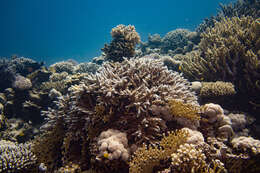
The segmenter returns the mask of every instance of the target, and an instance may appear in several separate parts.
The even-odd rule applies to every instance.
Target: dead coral
[[[135,54],[135,48],[136,44],[140,43],[140,37],[138,33],[136,31],[134,26],[130,25],[126,26],[121,24],[112,29],[111,34],[111,35],[113,39],[112,41],[109,45],[105,44],[104,48],[101,50],[106,54],[106,58],[109,60],[116,61],[123,61],[123,57],[125,57],[129,58],[134,56]]]

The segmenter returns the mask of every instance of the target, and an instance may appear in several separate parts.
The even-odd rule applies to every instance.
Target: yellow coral
[[[211,97],[224,96],[228,96],[236,94],[235,87],[232,83],[228,82],[216,81],[218,82],[202,82],[202,87],[200,91],[200,96],[205,97]]]
[[[183,130],[176,130],[178,131],[168,133],[168,136],[164,136],[160,142],[158,147],[148,146],[144,145],[135,152],[129,164],[130,165],[129,172],[132,173],[152,173],[155,166],[159,166],[161,160],[165,160],[169,159],[172,153],[177,151],[180,145],[184,144],[186,141],[188,136],[187,131]]]
[[[192,120],[199,120],[200,118],[199,112],[200,108],[199,107],[188,103],[184,103],[183,101],[175,99],[171,99],[173,100],[169,100],[169,106],[171,114],[176,117],[181,117],[186,118]]]

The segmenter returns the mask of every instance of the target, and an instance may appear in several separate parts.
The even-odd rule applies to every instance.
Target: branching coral
[[[135,142],[141,139],[146,139],[145,136],[150,134],[142,135],[142,132],[149,131],[149,123],[157,129],[150,132],[157,132],[152,135],[161,134],[163,128],[165,129],[163,120],[160,120],[161,117],[154,118],[150,118],[153,113],[149,111],[153,106],[167,106],[167,99],[179,99],[186,103],[197,105],[195,94],[189,90],[189,83],[178,74],[167,70],[167,68],[163,66],[161,60],[153,60],[146,58],[140,58],[142,59],[131,60],[127,60],[121,63],[105,63],[97,75],[90,75],[83,84],[70,89],[73,90],[78,102],[78,107],[82,109],[87,109],[93,124],[99,124],[100,116],[96,119],[94,108],[101,107],[106,108],[102,112],[105,120],[109,119],[110,126],[115,126],[127,130],[130,135]],[[145,128],[144,124],[147,124],[147,130],[143,129],[135,133],[135,129],[137,131],[140,123],[141,128]]]
[[[154,168],[155,167],[160,165],[160,161],[167,160],[170,158],[172,153],[176,152],[180,145],[184,144],[186,142],[187,138],[187,131],[183,130],[179,130],[179,131],[169,133],[169,135],[162,138],[158,147],[146,146],[145,145],[137,150],[131,160],[129,164],[130,165],[129,172],[132,173],[152,173]]]
[[[36,168],[36,156],[32,153],[30,144],[19,144],[19,145],[9,141],[1,140],[0,143],[0,171],[3,172],[17,172],[17,173],[26,171],[29,172]]]
[[[98,73],[85,76],[81,81],[81,85],[73,85],[69,90],[69,94],[60,98],[57,104],[58,109],[51,109],[44,114],[47,116],[48,122],[44,127],[48,128],[56,126],[58,122],[64,123],[65,136],[63,143],[63,150],[62,157],[64,164],[74,160],[74,163],[87,163],[90,159],[82,150],[89,146],[90,157],[94,159],[95,165],[104,166],[103,162],[115,163],[119,159],[101,159],[101,161],[95,158],[101,153],[98,149],[98,137],[101,133],[110,129],[118,130],[127,136],[128,144],[130,147],[134,145],[138,147],[145,143],[150,143],[154,144],[163,137],[163,134],[167,129],[174,130],[175,126],[167,128],[167,119],[165,115],[169,116],[167,100],[171,99],[177,99],[181,100],[185,103],[193,105],[198,105],[196,96],[190,89],[190,84],[179,73],[170,71],[163,65],[163,61],[145,58],[135,59],[126,60],[120,63],[106,63],[99,69]],[[152,108],[159,106],[164,115],[159,113]],[[121,160],[126,164],[127,158],[123,155],[119,157],[126,158]],[[113,156],[108,148],[107,154],[103,153],[102,154]]]
[[[220,4],[220,9],[217,15],[209,18],[204,19],[204,20],[196,29],[197,32],[201,33],[205,31],[209,27],[214,27],[215,23],[215,21],[221,21],[223,17],[230,17],[228,18],[234,17],[251,16],[255,19],[259,18],[260,16],[260,12],[259,10],[260,6],[260,2],[257,0],[237,0],[239,1],[234,1],[234,3],[231,3],[226,5]]]
[[[136,44],[140,43],[140,37],[138,33],[136,31],[134,26],[130,25],[126,26],[121,24],[112,29],[111,34],[111,35],[113,39],[110,45],[105,44],[104,48],[101,50],[106,54],[106,58],[109,60],[116,61],[123,61],[123,57],[128,57],[126,58],[133,57],[135,54],[135,48]]]
[[[239,95],[250,97],[252,103],[259,103],[260,99],[256,94],[260,91],[259,83],[260,75],[260,57],[259,53],[260,43],[260,24],[259,19],[254,20],[253,18],[248,16],[249,17],[241,17],[225,18],[219,22],[217,22],[213,28],[209,28],[206,32],[201,34],[202,36],[198,51],[188,54],[182,63],[181,68],[185,75],[194,80],[216,81],[217,80],[229,82],[232,82],[235,86]],[[247,99],[244,100],[249,102]]]

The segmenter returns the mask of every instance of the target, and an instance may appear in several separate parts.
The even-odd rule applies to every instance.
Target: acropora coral
[[[0,140],[0,172],[12,172],[21,173],[25,171],[30,173],[33,169],[37,170],[36,167],[36,157],[31,150],[31,145],[29,144],[18,144],[13,142],[2,140]]]
[[[102,51],[106,54],[106,58],[107,60],[111,60],[116,62],[120,61],[119,62],[123,61],[123,57],[129,58],[134,56],[135,54],[135,47],[139,42],[140,44],[140,37],[138,33],[136,31],[134,26],[132,25],[125,26],[125,25],[120,24],[113,28],[112,27],[111,35],[113,39],[109,45],[105,44],[104,48],[102,48]]]
[[[175,132],[170,132],[168,135],[163,137],[158,146],[152,147],[154,146],[143,146],[138,149],[135,152],[129,164],[130,165],[129,172],[130,173],[152,173],[155,167],[160,165],[161,162],[170,159],[172,153],[176,152],[178,150],[179,146],[185,143],[187,139],[187,132],[184,130],[179,130]]]
[[[57,102],[58,109],[51,109],[43,114],[47,116],[48,121],[44,128],[48,131],[49,127],[54,127],[61,122],[65,128],[65,137],[63,140],[63,145],[64,151],[61,156],[64,165],[74,159],[75,163],[88,163],[88,160],[94,160],[93,165],[98,165],[104,168],[109,166],[110,164],[124,162],[123,164],[127,164],[127,158],[128,148],[136,147],[140,146],[144,143],[150,144],[155,143],[162,137],[167,128],[166,122],[172,120],[166,118],[172,116],[168,109],[168,99],[177,99],[181,100],[185,103],[193,105],[198,105],[196,96],[190,89],[190,84],[179,73],[170,71],[164,66],[162,61],[144,58],[134,59],[126,60],[120,63],[104,63],[96,74],[87,75],[81,80],[81,84],[72,86],[69,90],[69,94],[60,98]],[[100,137],[110,129],[112,129],[126,135],[128,143],[128,147],[124,144],[124,149],[120,150],[122,156],[117,153],[113,154],[113,151],[103,145],[108,145],[111,143]],[[102,144],[98,149],[99,141],[103,141],[107,144]],[[118,141],[117,146],[123,143]],[[106,166],[100,163],[107,162]],[[174,129],[174,127],[169,127],[169,129]],[[87,156],[88,152],[92,153]],[[82,155],[79,159],[78,155]]]
[[[255,94],[260,91],[259,83],[260,69],[260,57],[259,53],[260,43],[260,24],[259,19],[254,19],[249,16],[243,17],[224,18],[220,21],[215,23],[214,28],[209,28],[206,32],[201,34],[202,38],[199,44],[199,50],[188,53],[183,60],[180,68],[182,72],[184,72],[185,76],[192,80],[207,81],[211,82],[218,81],[230,82],[234,85],[238,95],[244,98],[251,98],[249,99],[243,99],[247,105],[251,104],[252,107],[256,106],[260,101],[259,95]]]

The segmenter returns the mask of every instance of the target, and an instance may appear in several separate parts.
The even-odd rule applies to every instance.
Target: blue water
[[[67,59],[72,58],[80,62],[85,61],[89,61],[94,57],[100,55],[100,50],[104,44],[110,41],[110,32],[112,28],[119,24],[130,24],[135,25],[137,31],[141,35],[142,41],[145,41],[149,33],[153,34],[158,33],[162,35],[177,28],[186,28],[192,30],[205,18],[216,14],[219,2],[226,4],[233,1],[229,0],[188,0],[184,1],[176,0],[133,0],[129,1],[117,0],[61,0],[0,0],[0,20],[1,24],[0,31],[0,57],[4,56],[8,57],[13,54],[28,57],[40,61],[44,61],[48,64]]]

